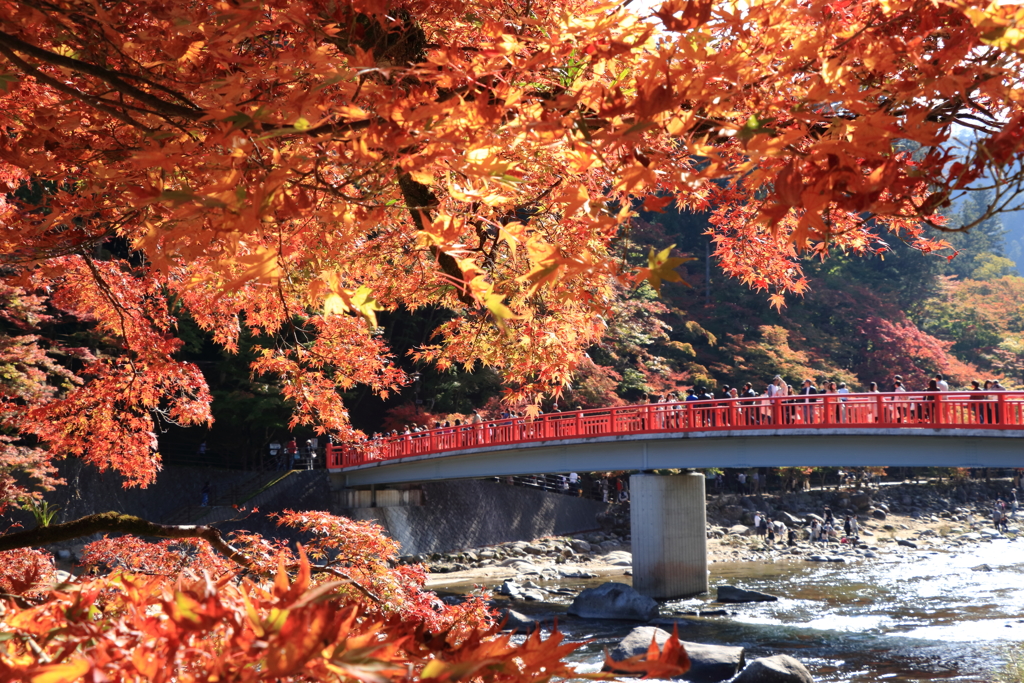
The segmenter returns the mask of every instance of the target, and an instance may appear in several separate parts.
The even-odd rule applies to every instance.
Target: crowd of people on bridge
[[[954,423],[963,425],[997,425],[1024,421],[1024,402],[1014,402],[1012,413],[999,402],[999,393],[1007,391],[998,379],[971,382],[970,388],[954,391],[940,373],[929,379],[928,387],[918,391],[908,389],[901,375],[894,376],[884,395],[871,399],[871,394],[884,394],[876,382],[871,382],[866,392],[852,394],[845,382],[828,380],[819,385],[814,378],[804,378],[797,389],[776,374],[760,393],[748,382],[741,387],[724,386],[718,395],[701,385],[648,398],[635,411],[621,410],[616,418],[619,422],[610,428],[613,433],[791,425],[900,424]],[[595,419],[590,423],[559,419],[569,416],[556,406],[551,411],[537,415],[507,409],[496,419],[485,419],[477,409],[467,419],[439,420],[431,424],[408,424],[403,429],[374,434],[359,448],[380,454],[374,457],[390,457],[383,450],[395,451],[389,455],[404,455],[436,450],[450,450],[500,442],[555,438],[604,433],[609,429]],[[937,398],[942,391],[959,394],[942,409]],[[420,439],[430,436],[429,443]]]
[[[702,426],[758,425],[775,423],[792,424],[796,423],[815,424],[861,422],[929,423],[941,421],[943,417],[935,408],[935,397],[927,394],[954,391],[940,373],[930,379],[927,387],[917,392],[906,388],[902,375],[895,375],[886,392],[894,395],[882,398],[881,404],[891,404],[880,411],[877,403],[859,393],[854,398],[845,382],[825,381],[819,386],[813,378],[805,378],[798,389],[790,385],[779,375],[775,376],[762,393],[757,393],[749,381],[740,388],[725,386],[717,397],[702,385],[679,392],[657,396],[655,403],[699,402],[699,406],[717,406],[726,410],[712,411],[704,410]],[[985,401],[989,403],[970,404],[966,415],[961,410],[956,419],[958,423],[997,424],[1004,418],[995,404],[998,400],[998,393],[1007,391],[998,378],[984,381],[972,381],[970,389],[964,389],[972,401]],[[865,394],[883,394],[876,382],[871,382]],[[768,408],[773,404],[765,399],[781,399],[778,413]],[[924,397],[901,399],[899,393],[922,393]]]

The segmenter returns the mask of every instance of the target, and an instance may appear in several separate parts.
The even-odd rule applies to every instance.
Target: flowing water
[[[686,617],[679,637],[686,641],[746,646],[748,659],[775,654],[790,654],[805,663],[817,682],[901,682],[920,681],[989,682],[1004,663],[1007,646],[1024,641],[1024,540],[999,539],[947,552],[913,551],[901,556],[883,556],[878,560],[840,564],[802,563],[717,563],[710,565],[711,594],[662,604],[662,617],[727,608],[727,616]],[[559,627],[572,641],[590,640],[572,658],[583,671],[599,671],[604,649],[611,649],[635,624],[594,620],[567,620]],[[714,603],[715,587],[724,583],[780,596],[778,602],[725,605]],[[582,588],[602,581],[562,581],[561,587]],[[630,577],[614,577],[626,583]]]

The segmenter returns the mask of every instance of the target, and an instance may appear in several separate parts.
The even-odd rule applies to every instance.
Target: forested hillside
[[[970,232],[948,236],[952,249],[925,254],[898,241],[873,247],[880,253],[865,257],[832,252],[825,261],[810,257],[801,260],[807,290],[801,295],[789,295],[781,306],[772,306],[770,291],[751,287],[722,273],[707,233],[709,214],[643,212],[617,247],[630,259],[642,265],[650,252],[675,244],[674,255],[692,259],[679,267],[684,283],[664,282],[660,296],[645,282],[632,290],[620,290],[606,317],[603,341],[592,347],[563,396],[546,400],[544,409],[596,407],[633,402],[703,384],[715,392],[750,381],[759,394],[776,373],[792,384],[806,377],[844,382],[855,392],[875,380],[884,392],[895,374],[902,374],[909,389],[922,389],[933,374],[943,373],[954,387],[967,385],[971,379],[1001,377],[1008,388],[1024,386],[1024,282],[1007,256],[1006,233],[999,218],[989,219]],[[403,391],[383,400],[360,386],[346,394],[355,426],[369,433],[467,416],[476,408],[493,415],[503,409],[500,375],[481,364],[442,371],[413,361],[415,350],[431,342],[430,333],[451,314],[429,308],[412,313],[402,310],[380,314],[380,334],[396,350],[396,359],[414,379]],[[242,339],[240,357],[227,354],[207,341],[186,319],[182,326],[193,330],[185,355],[201,363],[216,399],[211,444],[217,452],[254,451],[287,431],[288,409],[275,385],[250,381],[247,369],[252,339]],[[947,216],[952,226],[971,221],[984,197]],[[183,443],[197,440],[195,429]]]

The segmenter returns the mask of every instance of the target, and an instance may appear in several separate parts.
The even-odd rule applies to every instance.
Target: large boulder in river
[[[777,601],[779,597],[772,595],[756,591],[742,589],[732,586],[718,586],[717,602],[734,603],[761,602],[766,602]]]
[[[648,621],[658,614],[658,604],[652,598],[642,595],[629,586],[621,583],[609,582],[596,587],[584,590],[575,598],[567,613],[584,618]]]
[[[731,683],[814,683],[813,679],[803,664],[794,658],[787,655],[778,655],[774,656],[756,659],[748,664]]]
[[[691,665],[689,671],[680,678],[695,683],[715,683],[732,678],[745,665],[744,647],[722,646],[680,641],[690,659]],[[611,660],[618,661],[646,653],[653,639],[662,648],[671,635],[666,631],[652,626],[643,626],[633,629],[610,653]]]

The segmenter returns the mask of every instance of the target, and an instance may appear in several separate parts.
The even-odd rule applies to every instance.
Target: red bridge
[[[940,430],[948,435],[968,436],[992,431],[992,436],[1016,436],[1024,427],[1024,392],[998,392],[911,392],[744,398],[649,404],[542,414],[534,418],[507,418],[423,431],[327,448],[327,466],[334,470],[373,465],[415,457],[459,454],[512,446],[533,447],[554,442],[586,440],[591,441],[598,437],[653,436],[738,436],[760,434],[837,434],[837,428],[845,435],[900,431],[918,435],[924,430]]]

